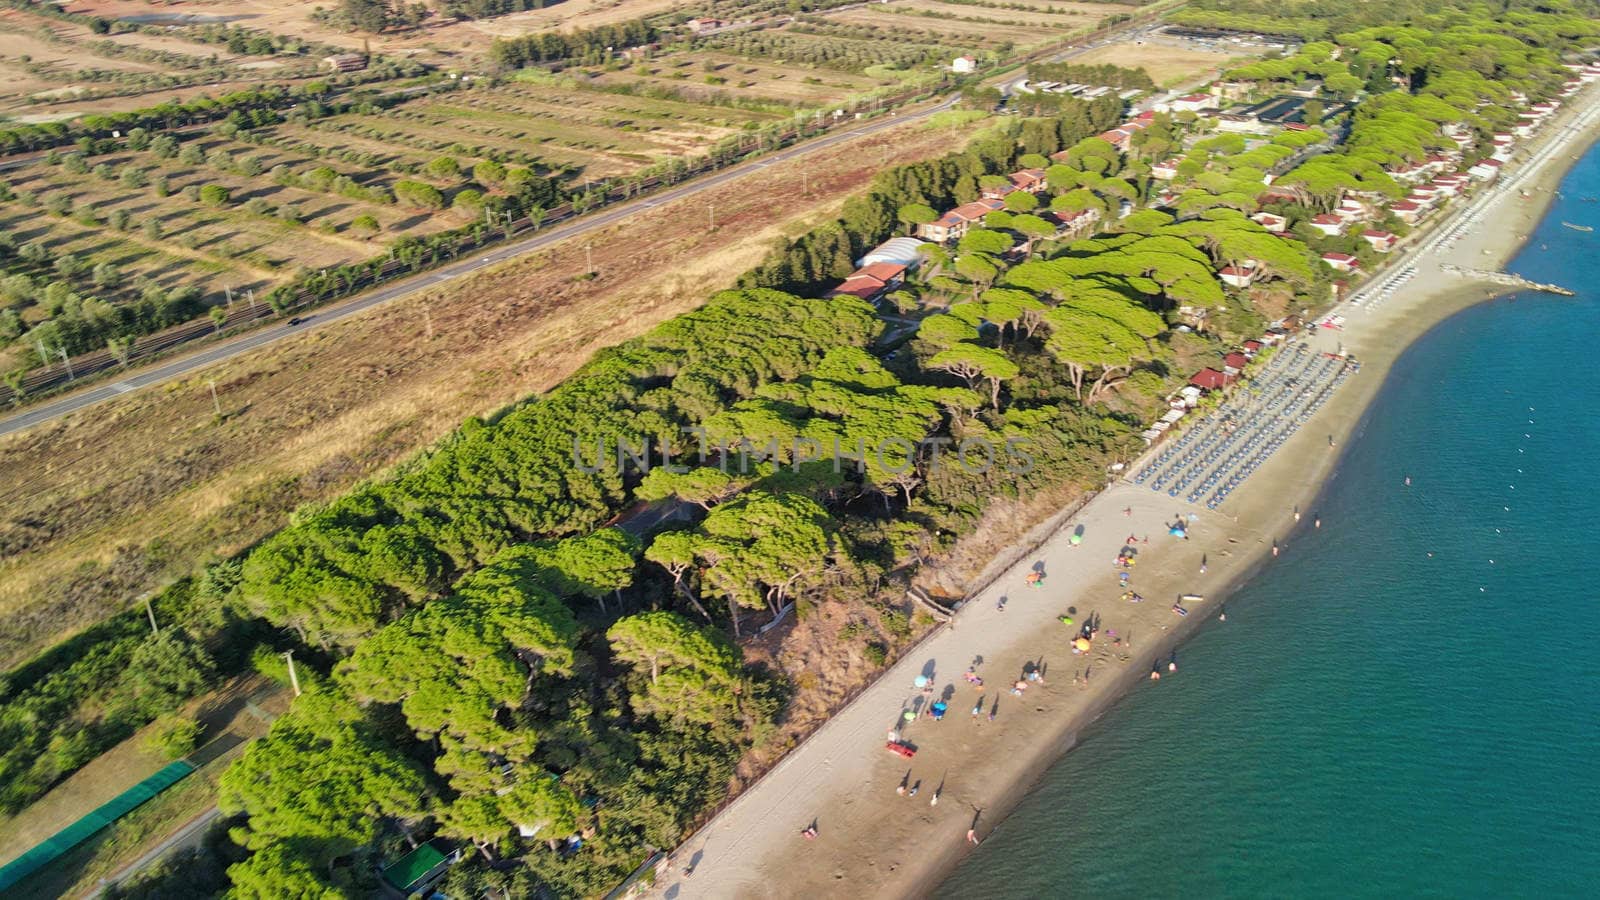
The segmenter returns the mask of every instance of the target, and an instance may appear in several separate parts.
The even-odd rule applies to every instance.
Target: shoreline
[[[962,862],[970,826],[980,838],[992,831],[1043,773],[1075,745],[1083,732],[1194,632],[1211,621],[1225,598],[1272,560],[1271,545],[1286,555],[1311,528],[1312,514],[1295,523],[1295,509],[1314,511],[1319,498],[1336,484],[1346,442],[1359,437],[1397,357],[1458,311],[1517,291],[1443,275],[1442,262],[1502,268],[1546,215],[1558,183],[1600,136],[1600,115],[1569,132],[1595,90],[1578,93],[1533,142],[1528,156],[1497,184],[1439,220],[1392,267],[1418,265],[1419,275],[1388,298],[1359,309],[1345,300],[1332,310],[1347,317],[1346,328],[1305,338],[1314,351],[1349,350],[1363,367],[1228,500],[1212,512],[1120,480],[1102,491],[1068,523],[1085,527],[1083,545],[1071,548],[1064,529],[979,594],[950,625],[932,633],[678,850],[675,870],[661,871],[651,895],[704,896],[927,895]],[[905,739],[920,746],[915,758],[905,761],[883,750],[884,733],[915,692],[909,683],[919,670],[954,694],[944,723],[918,719],[905,729]],[[1151,538],[1142,548],[1134,586],[1151,599],[1138,607],[1112,601],[1114,581],[1088,572],[1105,572],[1129,530]],[[1067,607],[1104,616],[1103,631],[1088,659],[1067,654],[1068,628],[1054,621]],[[975,659],[1001,714],[991,722],[965,716],[975,692],[954,677]],[[1016,697],[1003,690],[1029,660],[1043,665],[1049,680]],[[1175,618],[1161,598],[1191,592],[1207,596],[1192,616]],[[1492,211],[1448,248],[1430,253],[1470,210]],[[1197,516],[1184,542],[1165,535],[1174,508]],[[1035,558],[1050,576],[1043,591],[1022,586],[1022,576]],[[903,774],[927,791],[910,800],[894,793]],[[1086,664],[1098,678],[1081,685],[1063,670]],[[796,836],[814,819],[819,829],[815,841]],[[1106,647],[1111,630],[1128,638],[1127,645]],[[1203,553],[1211,558],[1207,574],[1195,575]],[[678,877],[687,865],[696,869],[692,881]],[[1006,612],[996,609],[997,599],[1010,593]],[[942,785],[939,807],[925,802]]]

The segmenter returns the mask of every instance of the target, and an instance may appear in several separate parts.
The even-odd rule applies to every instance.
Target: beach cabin
[[[1367,207],[1360,201],[1346,196],[1334,211],[1336,215],[1347,223],[1353,223],[1366,218],[1368,214]]]
[[[1192,377],[1189,384],[1204,391],[1220,390],[1228,383],[1229,379],[1223,372],[1208,367],[1201,370]]]
[[[1356,257],[1340,252],[1329,252],[1323,254],[1321,258],[1324,263],[1337,271],[1346,272],[1352,272],[1359,269],[1359,262]]]
[[[1218,274],[1222,283],[1235,288],[1247,288],[1253,283],[1256,273],[1254,268],[1227,266],[1219,270]]]
[[[1227,354],[1224,358],[1224,367],[1223,371],[1225,375],[1236,376],[1241,373],[1249,361],[1248,357],[1241,352],[1235,351]]]
[[[1242,345],[1242,349],[1245,355],[1253,359],[1255,356],[1264,346],[1263,342],[1259,340],[1248,340]]]
[[[1262,212],[1254,214],[1250,218],[1259,224],[1269,233],[1281,234],[1285,232],[1287,224],[1287,218],[1272,213]]]
[[[1377,251],[1383,253],[1387,253],[1393,249],[1398,239],[1396,235],[1385,231],[1368,229],[1362,232],[1360,237]]]
[[[1329,214],[1320,214],[1310,219],[1310,226],[1325,235],[1330,236],[1337,236],[1343,232],[1345,225],[1345,221],[1337,215]]]
[[[1498,177],[1502,166],[1502,161],[1491,157],[1481,160],[1468,170],[1467,174],[1474,178],[1485,181],[1491,181]]]

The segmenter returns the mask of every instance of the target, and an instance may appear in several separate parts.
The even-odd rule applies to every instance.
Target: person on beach
[[[807,840],[813,840],[817,835],[817,828],[813,825],[804,829],[801,833]]]
[[[977,721],[980,715],[983,711],[984,703],[982,698],[980,698],[971,711],[971,717],[973,721]]]
[[[1125,508],[1123,512],[1125,516],[1131,517],[1132,511],[1131,506]]]
[[[998,696],[994,701],[988,714],[988,721],[993,722],[997,716],[998,706]]]
[[[967,833],[967,840],[971,845],[979,845],[979,840],[976,835],[975,829],[969,829]]]

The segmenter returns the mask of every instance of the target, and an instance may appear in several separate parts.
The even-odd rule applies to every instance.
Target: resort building
[[[1424,207],[1419,203],[1408,200],[1401,200],[1391,204],[1388,209],[1403,222],[1410,224],[1414,224],[1419,221],[1424,211]]]
[[[1378,252],[1386,253],[1392,250],[1398,241],[1397,236],[1389,232],[1378,230],[1365,230],[1359,236]]]
[[[918,229],[918,235],[927,240],[939,243],[943,243],[961,238],[973,224],[980,222],[988,213],[1005,208],[1001,201],[990,199],[984,199],[965,204],[947,212],[934,222],[920,225]]]
[[[1352,272],[1359,269],[1359,263],[1356,257],[1342,252],[1329,252],[1323,254],[1321,258],[1323,262],[1335,270],[1343,272]]]
[[[1177,176],[1177,168],[1180,161],[1175,158],[1154,164],[1151,169],[1151,177],[1158,180],[1171,180]]]
[[[1087,236],[1093,232],[1094,227],[1101,217],[1100,211],[1096,209],[1087,209],[1076,212],[1049,213],[1044,217],[1056,222],[1058,226],[1057,238],[1072,240]]]
[[[908,267],[904,264],[892,262],[874,262],[855,271],[836,288],[824,295],[828,298],[849,295],[870,302],[902,284]]]
[[[1230,380],[1223,372],[1208,367],[1201,370],[1192,377],[1189,384],[1204,391],[1221,390]]]
[[[1281,234],[1285,232],[1287,225],[1287,219],[1282,216],[1265,212],[1253,214],[1250,218],[1259,224],[1269,233]]]
[[[1248,288],[1253,282],[1256,275],[1256,269],[1252,267],[1226,266],[1218,271],[1220,279],[1224,284],[1237,288]]]
[[[1480,180],[1491,181],[1497,178],[1503,165],[1502,161],[1491,157],[1481,160],[1473,166],[1467,170],[1467,174]]]
[[[1328,236],[1337,236],[1344,231],[1345,221],[1340,216],[1332,214],[1319,214],[1310,220],[1311,227]]]

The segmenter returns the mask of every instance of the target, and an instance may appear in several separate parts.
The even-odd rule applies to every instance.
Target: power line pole
[[[214,378],[209,378],[208,382],[210,389],[211,396],[213,400],[215,414],[219,419],[221,416],[220,403],[218,397]]]
[[[586,243],[585,245],[586,263],[586,272],[591,273],[595,272],[592,260],[592,244]]]
[[[69,380],[73,380],[75,376],[73,372],[67,352],[63,346],[58,347],[61,356],[68,375]]]
[[[425,306],[423,309],[425,320],[426,335],[427,339],[431,341],[433,337],[433,328],[431,320],[431,311]]]
[[[288,672],[293,692],[296,697],[301,696],[302,692],[298,681],[296,669],[292,654],[292,651],[286,651],[284,655],[287,662]]]
[[[159,628],[153,610],[153,606],[149,595],[144,596],[144,603],[151,626],[154,635],[159,635]]]
[[[715,209],[714,204],[708,204],[708,230],[715,230],[715,220],[714,215]]]

